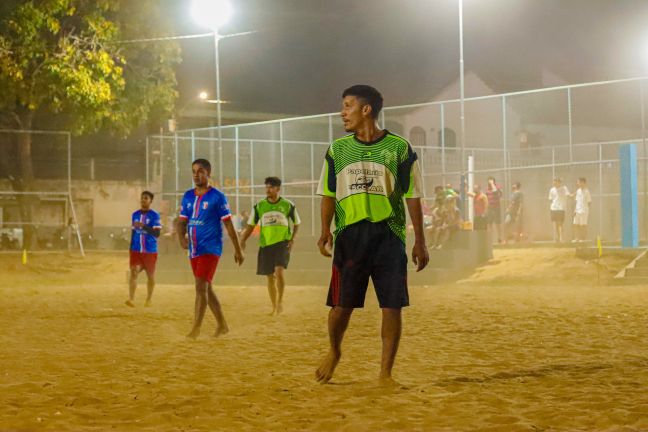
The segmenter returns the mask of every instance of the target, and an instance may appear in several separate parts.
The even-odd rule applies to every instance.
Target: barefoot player
[[[269,294],[273,308],[271,315],[280,314],[283,309],[282,303],[285,284],[284,271],[288,266],[290,255],[300,222],[300,219],[295,206],[291,201],[279,196],[281,181],[278,177],[266,177],[265,182],[267,198],[257,203],[254,207],[242,237],[241,246],[244,251],[246,242],[257,224],[261,225],[257,269],[257,275],[266,275]]]
[[[193,181],[196,187],[186,192],[183,197],[181,210],[178,222],[178,231],[181,246],[189,251],[191,265],[195,279],[195,314],[193,327],[187,337],[194,339],[198,337],[204,315],[208,305],[217,322],[217,326],[214,336],[218,336],[229,331],[219,302],[213,290],[212,281],[222,250],[222,224],[226,228],[235,250],[234,257],[236,264],[241,265],[244,259],[238,240],[237,234],[231,220],[231,215],[225,194],[209,185],[209,179],[211,172],[211,166],[208,160],[198,159],[192,163],[192,173]]]
[[[157,239],[160,235],[161,229],[160,214],[150,208],[154,197],[153,192],[145,191],[141,193],[140,202],[141,208],[132,214],[132,231],[130,249],[129,299],[124,303],[131,307],[135,307],[134,301],[134,297],[137,285],[138,274],[143,270],[147,273],[147,294],[145,306],[150,306],[155,284],[154,276],[157,257]]]
[[[330,308],[328,322],[330,350],[316,372],[316,379],[321,382],[329,382],[341,356],[341,343],[354,308],[363,308],[369,277],[372,278],[382,315],[382,357],[380,379],[383,384],[393,383],[391,376],[401,334],[401,308],[409,305],[407,282],[407,257],[405,249],[406,218],[403,198],[405,198],[415,234],[412,259],[419,272],[427,265],[429,259],[424,237],[422,208],[420,198],[420,173],[415,152],[405,139],[379,128],[377,120],[383,101],[381,94],[371,86],[357,85],[344,90],[341,115],[346,131],[353,133],[333,142],[326,155],[318,190],[322,198],[321,207],[322,233],[317,245],[323,255],[330,256],[333,239],[330,229],[334,215],[336,227],[332,274],[327,303]]]

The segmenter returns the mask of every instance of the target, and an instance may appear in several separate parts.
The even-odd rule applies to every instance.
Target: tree
[[[174,67],[180,60],[179,47],[173,42],[139,43],[123,43],[124,40],[147,38],[169,34],[169,25],[160,15],[159,2],[152,0],[3,0],[0,6],[0,126],[26,130],[37,128],[39,119],[55,115],[59,125],[77,135],[106,130],[125,136],[134,128],[146,121],[160,119],[172,110],[177,95]],[[30,134],[24,133],[17,136],[16,142],[8,144],[6,155],[13,149],[18,156],[18,170],[14,187],[27,192],[32,189],[34,177]],[[27,212],[32,213],[32,203],[25,206]]]

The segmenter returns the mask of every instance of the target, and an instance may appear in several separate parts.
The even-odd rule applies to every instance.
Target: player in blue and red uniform
[[[138,274],[144,269],[147,275],[147,296],[145,306],[150,306],[155,284],[154,276],[157,257],[157,240],[161,231],[160,214],[150,208],[154,197],[153,193],[144,190],[141,195],[140,201],[141,209],[136,211],[132,214],[132,231],[130,249],[130,267],[129,290],[129,298],[125,304],[131,307],[135,307],[134,300],[134,296],[137,285]]]
[[[208,306],[216,318],[217,326],[214,337],[228,332],[228,328],[219,302],[213,290],[212,281],[222,250],[222,225],[226,228],[235,250],[234,256],[235,262],[240,266],[243,262],[244,258],[233,223],[226,197],[221,191],[209,185],[209,177],[211,173],[211,164],[206,159],[197,159],[192,164],[192,177],[196,187],[184,193],[177,229],[181,246],[189,251],[191,265],[195,279],[195,286],[196,292],[194,325],[187,337],[196,338],[199,334],[204,315]]]

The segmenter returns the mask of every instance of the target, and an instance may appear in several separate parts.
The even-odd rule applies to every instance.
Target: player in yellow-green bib
[[[268,177],[265,179],[266,193],[267,197],[257,203],[254,207],[242,236],[242,247],[245,248],[246,242],[256,225],[260,224],[260,232],[257,268],[257,275],[267,275],[268,290],[273,307],[272,314],[280,314],[284,308],[282,304],[285,285],[284,271],[288,267],[290,255],[300,222],[299,216],[296,207],[291,201],[279,196],[281,181],[278,177]]]
[[[427,265],[429,258],[425,244],[420,190],[422,181],[416,153],[405,139],[379,127],[377,119],[383,104],[383,97],[375,88],[365,85],[355,85],[343,91],[341,114],[345,130],[351,134],[336,140],[330,146],[325,157],[317,193],[322,196],[321,207],[322,231],[318,244],[321,253],[329,257],[334,238],[330,230],[332,221],[335,216],[335,238],[332,271],[327,303],[330,307],[328,323],[330,347],[329,352],[316,371],[316,379],[321,382],[329,382],[340,359],[342,340],[354,308],[363,308],[369,278],[372,279],[382,314],[382,357],[380,381],[385,384],[393,383],[391,375],[400,339],[402,326],[401,308],[410,305],[407,284],[406,223],[405,202],[416,234],[411,257],[419,272]]]

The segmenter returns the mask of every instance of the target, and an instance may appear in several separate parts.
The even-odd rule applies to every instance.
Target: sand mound
[[[494,249],[494,259],[487,264],[477,269],[474,274],[458,283],[481,284],[544,285],[554,283],[564,283],[590,285],[599,283],[606,284],[628,263],[630,259],[606,253],[600,260],[586,260],[576,257],[574,249],[538,248],[530,248],[528,249]]]

